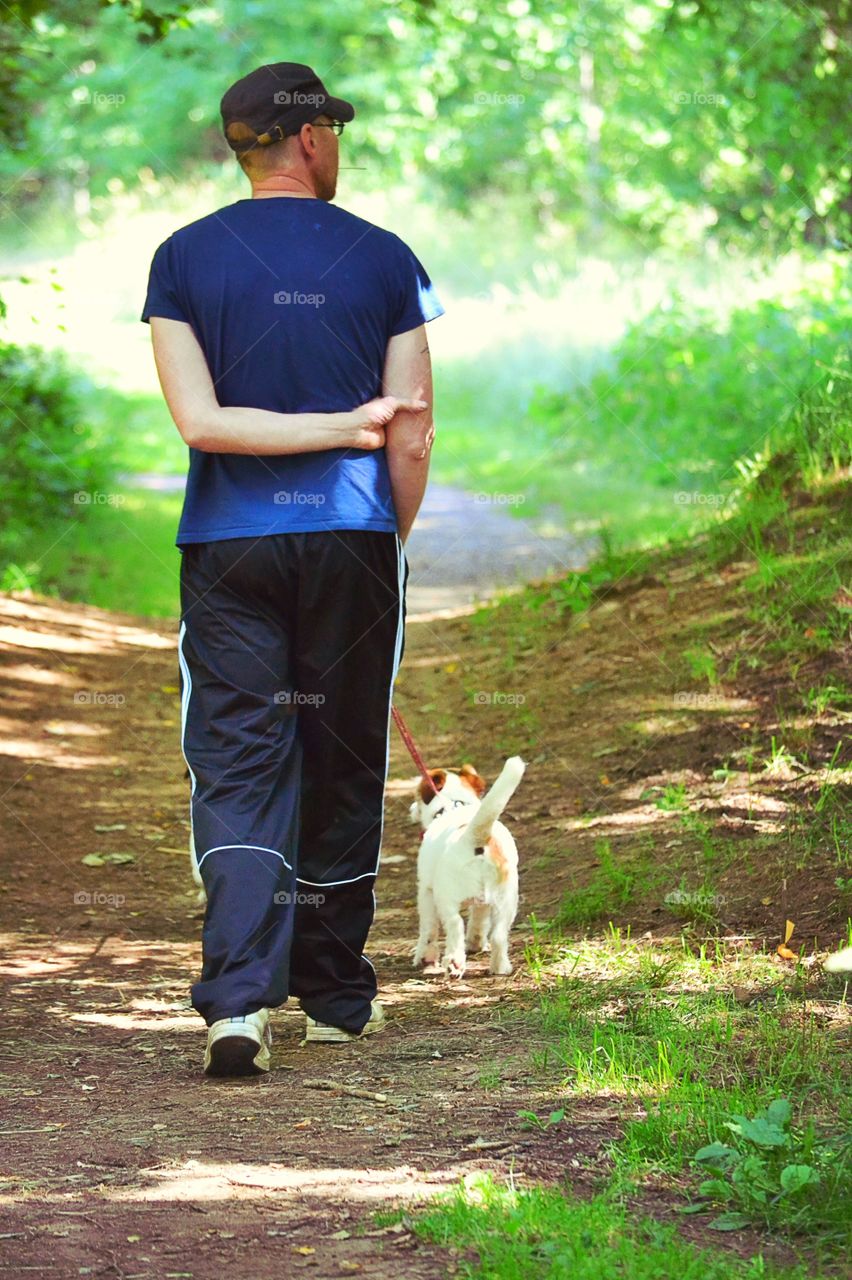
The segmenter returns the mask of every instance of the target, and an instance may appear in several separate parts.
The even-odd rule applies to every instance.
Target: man
[[[253,1074],[269,1069],[269,1010],[296,996],[306,1014],[306,1040],[347,1041],[383,1027],[375,971],[363,950],[375,909],[374,884],[380,858],[392,688],[404,647],[405,542],[425,491],[433,432],[431,368],[424,324],[444,312],[422,264],[400,238],[334,206],[341,130],[355,116],[352,104],[329,95],[317,75],[302,63],[262,65],[228,89],[220,104],[225,135],[251,183],[252,194],[170,235],[154,255],[142,320],[150,321],[158,374],[172,415],[190,449],[190,467],[180,529],[182,750],[190,772],[192,845],[207,896],[201,979],[192,986],[192,1004],[209,1025],[204,1070],[215,1075]]]

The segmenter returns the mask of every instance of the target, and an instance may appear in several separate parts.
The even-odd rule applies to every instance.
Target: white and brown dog
[[[439,963],[439,926],[443,928],[446,946],[442,964],[448,976],[461,977],[466,967],[466,949],[490,952],[489,973],[501,976],[512,972],[508,951],[508,935],[518,909],[518,853],[512,834],[498,820],[522,779],[526,764],[517,756],[507,760],[502,772],[483,799],[486,784],[471,764],[463,765],[459,773],[438,769],[429,771],[437,789],[436,795],[423,779],[409,813],[423,828],[417,868],[420,933],[413,959],[414,967]],[[461,912],[469,909],[466,930]]]

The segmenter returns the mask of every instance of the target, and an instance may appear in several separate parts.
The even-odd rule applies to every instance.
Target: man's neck
[[[306,181],[291,175],[277,174],[268,177],[261,182],[252,184],[252,199],[284,196],[294,198],[302,198],[317,199],[316,194]]]

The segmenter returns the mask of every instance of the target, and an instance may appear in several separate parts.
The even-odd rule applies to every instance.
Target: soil
[[[412,619],[397,699],[430,766],[473,762],[487,778],[517,749],[530,765],[507,818],[520,845],[522,906],[512,940],[515,973],[496,979],[475,961],[460,982],[411,969],[417,835],[406,814],[416,771],[394,732],[377,915],[369,948],[390,1022],[384,1033],[358,1044],[298,1046],[303,1022],[293,1002],[274,1013],[273,1071],[249,1081],[209,1081],[201,1073],[205,1029],[187,1001],[199,965],[201,920],[186,856],[188,784],[180,752],[175,625],[20,593],[0,597],[3,703],[0,784],[5,850],[2,891],[5,1054],[10,1068],[2,1085],[4,1164],[0,1195],[0,1265],[12,1275],[209,1279],[244,1272],[259,1280],[305,1271],[317,1277],[437,1277],[453,1274],[461,1255],[417,1240],[406,1221],[378,1225],[373,1211],[415,1202],[486,1169],[521,1186],[566,1179],[579,1194],[591,1193],[607,1165],[606,1148],[631,1110],[619,1098],[565,1098],[530,1066],[530,1052],[546,1043],[534,1020],[536,985],[521,963],[532,914],[547,920],[567,891],[588,883],[599,860],[596,842],[606,836],[617,859],[632,850],[641,834],[684,858],[671,889],[697,848],[653,798],[663,786],[686,782],[693,807],[742,852],[723,877],[725,933],[774,950],[785,916],[796,920],[796,939],[833,946],[844,928],[827,853],[816,852],[805,870],[781,861],[784,816],[815,779],[799,772],[758,776],[730,759],[745,743],[768,740],[786,692],[765,666],[730,683],[714,700],[683,705],[682,691],[696,691],[679,654],[694,638],[697,617],[717,619],[721,645],[742,643],[735,592],[745,567],[697,578],[684,564],[662,583],[648,577],[616,589],[578,621],[533,623],[512,614],[510,635],[468,616]],[[785,1249],[746,1232],[724,1240],[693,1219],[676,1218],[673,1197],[658,1185],[636,1204],[700,1244],[787,1260]],[[614,917],[635,936],[678,933],[682,926],[658,893]],[[808,721],[811,757],[829,760],[844,728],[829,714]],[[517,1112],[565,1107],[566,1121],[550,1131],[527,1130]],[[816,659],[804,686],[822,676]],[[779,859],[764,853],[777,836]],[[727,780],[712,777],[727,762]]]

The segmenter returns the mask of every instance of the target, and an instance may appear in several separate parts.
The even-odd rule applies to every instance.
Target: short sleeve
[[[161,244],[155,252],[150,268],[147,295],[140,319],[144,322],[148,322],[151,316],[173,319],[190,323],[178,294],[175,265],[175,247],[172,237]]]
[[[396,260],[393,284],[393,294],[394,302],[388,336],[404,333],[444,314],[445,310],[423,265],[409,247],[399,239],[400,251]]]

